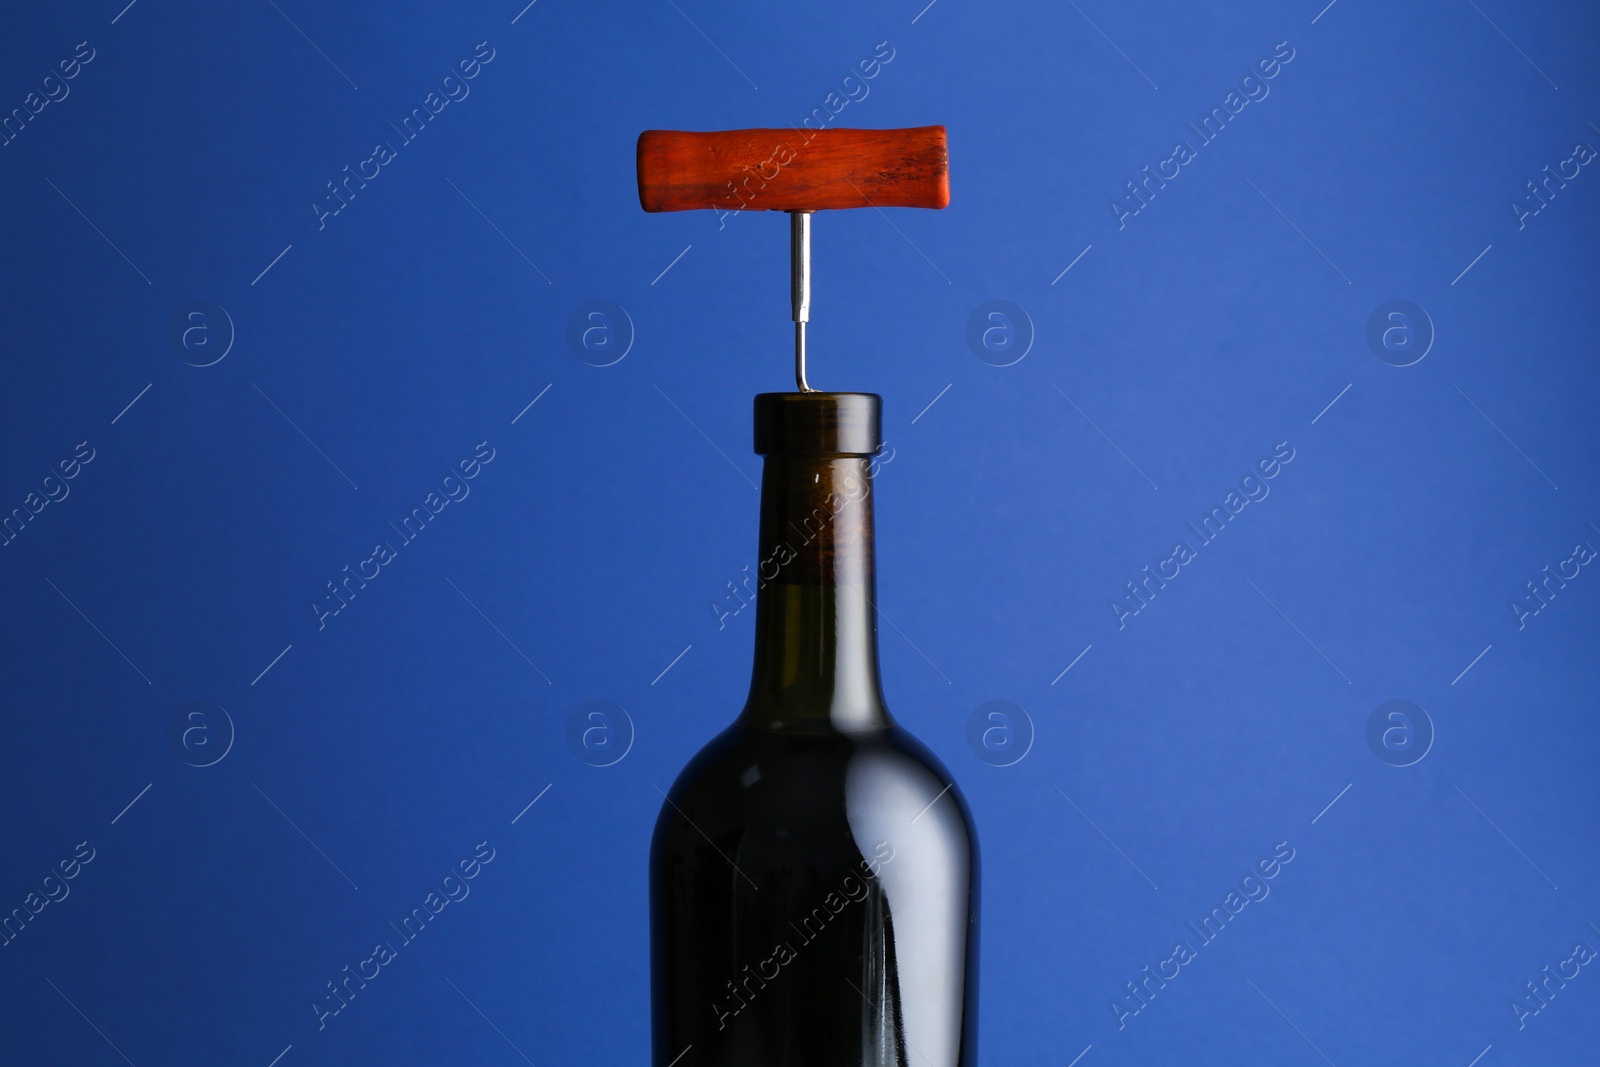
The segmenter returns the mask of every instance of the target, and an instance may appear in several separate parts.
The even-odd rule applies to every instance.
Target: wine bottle
[[[880,445],[880,398],[869,393],[764,393],[755,398],[755,451],[764,456],[755,616],[755,660],[748,698],[737,720],[694,756],[667,794],[655,829],[649,862],[654,1067],[969,1067],[975,1062],[979,871],[977,841],[965,802],[943,764],[892,719],[882,696],[877,655],[872,460]]]

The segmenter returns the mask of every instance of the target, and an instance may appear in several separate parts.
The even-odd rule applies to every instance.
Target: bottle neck
[[[882,729],[891,724],[882,696],[877,655],[872,488],[868,456],[776,453],[765,459],[761,501],[755,656],[751,690],[739,722],[756,728],[853,731]]]

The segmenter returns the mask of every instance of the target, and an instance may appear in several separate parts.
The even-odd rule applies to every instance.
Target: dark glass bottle
[[[765,456],[761,503],[755,663],[748,701],[738,719],[694,757],[671,788],[655,828],[650,861],[654,1065],[658,1067],[968,1067],[975,1063],[979,872],[977,842],[965,803],[941,762],[890,718],[882,696],[877,659],[871,468],[879,444],[880,398],[869,393],[760,394],[756,399],[756,451]]]

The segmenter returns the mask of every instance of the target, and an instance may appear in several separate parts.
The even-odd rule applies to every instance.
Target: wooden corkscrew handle
[[[943,208],[949,204],[947,132],[943,126],[880,130],[842,129],[754,129],[708,132],[652,130],[640,134],[637,147],[638,188],[642,208],[649,212],[707,209],[729,212],[756,210],[801,212],[869,206]]]

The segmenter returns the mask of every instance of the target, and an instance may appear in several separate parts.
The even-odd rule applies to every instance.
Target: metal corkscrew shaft
[[[797,388],[802,392],[812,392],[806,377],[806,326],[809,319],[811,279],[810,247],[811,213],[803,211],[790,212],[791,254],[791,293],[792,315],[795,326],[795,369]]]

